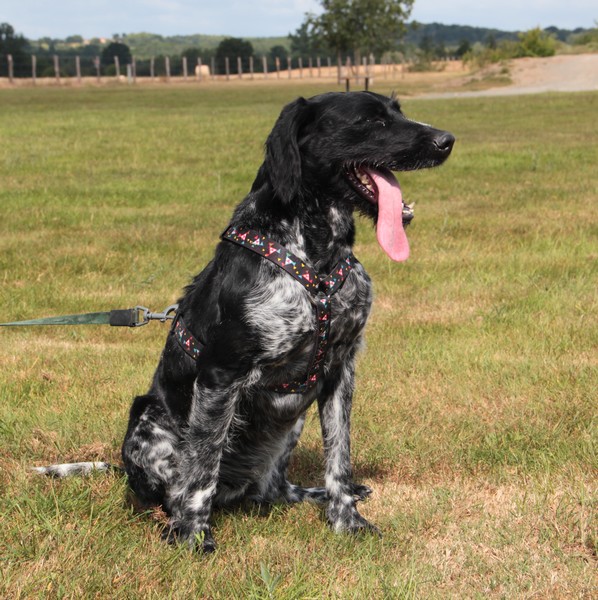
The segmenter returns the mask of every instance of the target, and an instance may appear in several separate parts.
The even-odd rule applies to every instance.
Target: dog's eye
[[[362,121],[370,125],[374,125],[384,127],[388,126],[386,120],[381,117],[375,117],[373,118],[367,118]]]

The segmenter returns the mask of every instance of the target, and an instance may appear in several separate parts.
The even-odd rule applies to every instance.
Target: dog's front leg
[[[355,486],[353,482],[350,455],[350,415],[354,385],[354,367],[351,361],[325,382],[323,392],[318,402],[323,438],[326,465],[325,470],[325,484],[329,499],[327,514],[328,521],[335,531],[356,533],[363,531],[379,531],[360,515],[356,508],[356,500],[365,498],[371,490],[365,486]]]
[[[171,516],[167,535],[168,541],[187,543],[190,547],[200,549],[206,552],[214,551],[216,545],[211,533],[209,522],[213,498],[217,487],[220,464],[224,446],[237,404],[239,392],[233,385],[224,388],[212,389],[196,381],[186,434],[182,447],[177,479],[169,493],[167,507]]]

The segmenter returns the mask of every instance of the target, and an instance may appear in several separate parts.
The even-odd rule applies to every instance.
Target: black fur
[[[359,263],[333,298],[330,342],[322,376],[316,388],[304,395],[281,395],[268,388],[304,376],[312,353],[315,327],[312,297],[295,280],[258,255],[221,240],[210,263],[187,288],[178,308],[192,334],[206,345],[197,362],[184,353],[170,332],[149,392],[134,400],[122,453],[130,485],[139,498],[148,503],[162,504],[171,519],[167,537],[210,552],[215,546],[208,523],[212,507],[247,500],[263,503],[309,500],[327,502],[327,518],[336,531],[375,530],[359,513],[355,505],[372,491],[351,481],[349,427],[354,381],[354,360],[371,305],[370,279]],[[408,171],[438,165],[449,156],[454,140],[451,135],[405,118],[395,99],[365,92],[324,94],[307,100],[300,98],[284,108],[267,141],[265,158],[249,194],[236,209],[229,224],[254,229],[287,247],[320,273],[327,274],[351,249],[355,238],[353,212],[356,208],[376,219],[377,209],[348,180],[347,171],[358,165]],[[301,488],[288,483],[286,475],[289,457],[298,440],[308,406],[318,402],[326,461],[326,488]]]

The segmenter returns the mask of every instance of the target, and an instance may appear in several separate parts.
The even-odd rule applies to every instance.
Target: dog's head
[[[455,139],[450,133],[407,119],[403,114],[395,97],[386,97],[369,92],[323,94],[307,100],[300,98],[285,107],[267,141],[265,165],[266,174],[278,198],[284,203],[293,203],[299,199],[314,198],[324,201],[326,197],[336,199],[359,209],[373,218],[376,223],[378,240],[389,256],[395,260],[404,260],[408,257],[409,249],[403,226],[413,218],[412,208],[404,205],[399,185],[391,171],[406,171],[437,166],[444,162],[451,152]]]

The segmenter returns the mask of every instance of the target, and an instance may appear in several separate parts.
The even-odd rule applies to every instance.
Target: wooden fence
[[[136,83],[138,77],[153,80],[159,79],[166,82],[177,81],[228,81],[232,79],[251,80],[255,79],[330,78],[336,77],[339,82],[349,79],[371,79],[374,75],[385,78],[393,74],[404,74],[406,65],[404,60],[393,61],[386,54],[377,64],[373,57],[364,57],[361,64],[353,64],[349,56],[341,65],[329,57],[278,57],[268,60],[266,56],[245,58],[237,57],[226,57],[223,64],[218,70],[215,57],[205,65],[199,57],[196,64],[191,64],[187,57],[173,57],[180,62],[173,70],[170,57],[151,58],[140,61],[133,58],[129,64],[121,65],[118,56],[113,56],[113,66],[102,65],[99,56],[82,58],[78,56],[62,57],[54,53],[50,67],[46,66],[43,77],[55,79],[58,84],[63,79],[73,80],[81,84],[84,76],[94,78],[99,82],[112,80]],[[30,78],[34,85],[40,76],[37,55],[31,55]],[[15,83],[15,73],[13,56],[7,55],[7,75],[10,83]],[[24,65],[20,65],[20,74],[23,79]],[[143,73],[139,73],[139,64],[143,64]]]

